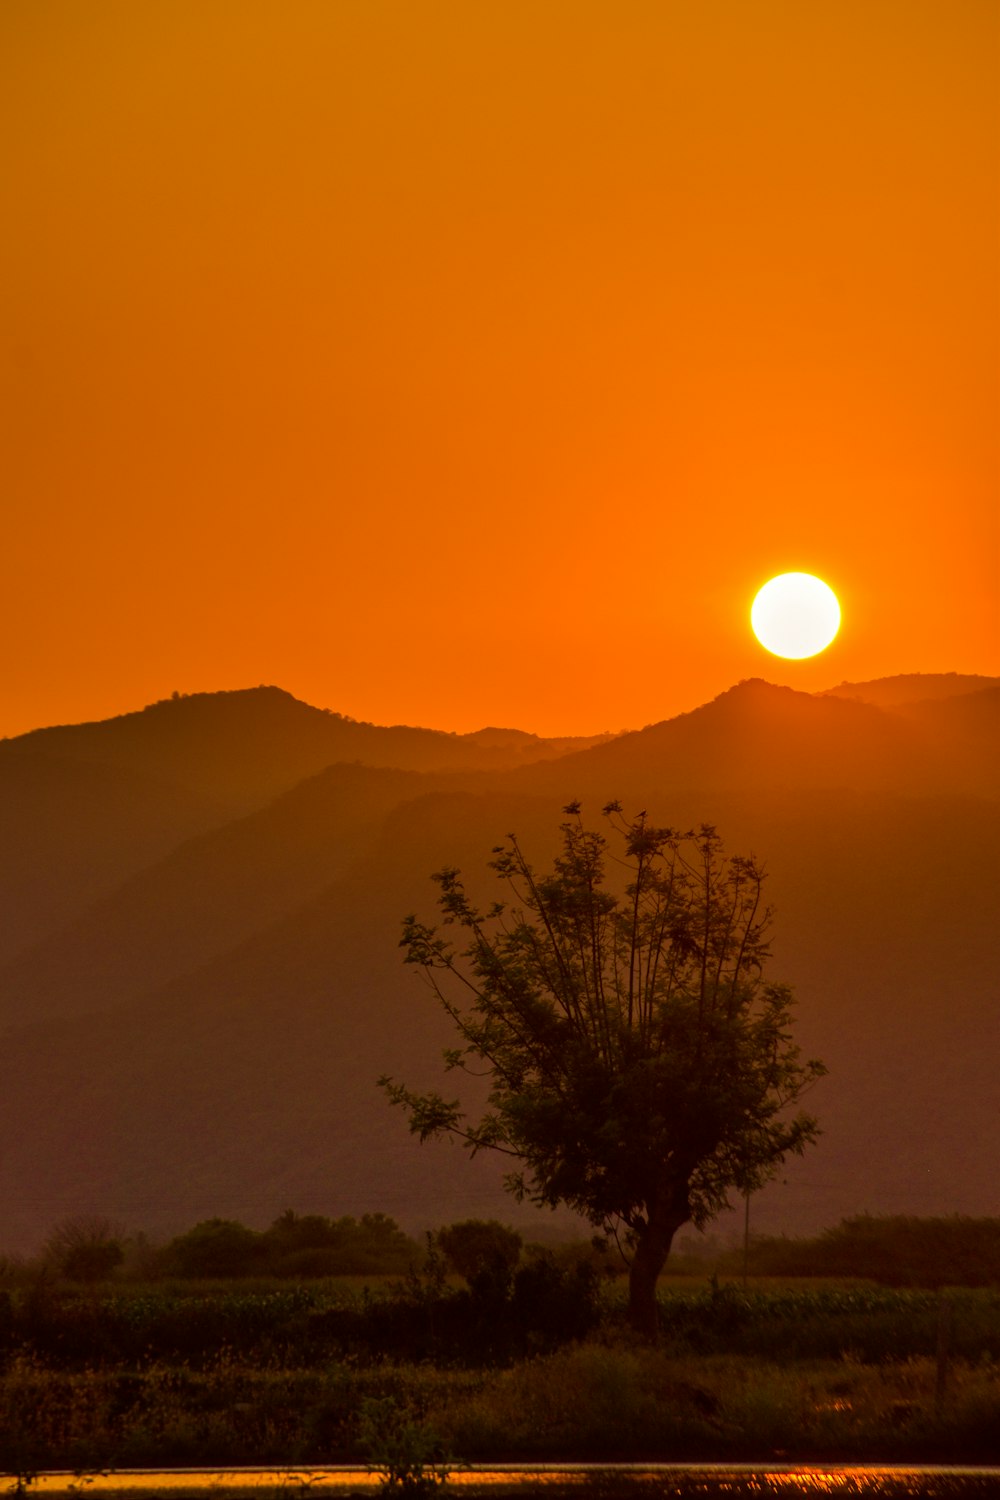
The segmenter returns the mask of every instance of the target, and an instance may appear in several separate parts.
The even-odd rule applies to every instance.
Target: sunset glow
[[[549,734],[615,730],[692,708],[760,667],[745,608],[756,581],[815,557],[836,580],[851,631],[783,681],[810,688],[912,670],[994,673],[998,665],[998,118],[996,5],[894,0],[874,5],[701,6],[650,0],[563,5],[243,0],[237,8],[183,0],[11,0],[0,13],[1,283],[8,291],[0,339],[0,418],[6,528],[0,570],[5,676],[0,733],[126,711],[171,694],[271,684],[357,718],[467,730],[498,721]]]

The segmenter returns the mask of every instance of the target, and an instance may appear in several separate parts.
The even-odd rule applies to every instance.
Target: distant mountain
[[[159,859],[181,840],[227,819],[227,807],[207,793],[174,785],[140,769],[64,759],[8,741],[0,746],[0,786],[0,962],[77,915],[118,885],[123,876]]]
[[[555,759],[613,739],[617,736],[609,732],[590,737],[568,736],[543,739],[537,735],[516,729],[487,727],[457,737],[464,743],[485,750],[502,752],[502,756],[497,756],[492,769],[505,769],[516,763],[531,763],[541,760]]]
[[[906,704],[952,698],[1000,686],[1000,677],[953,673],[912,673],[861,682],[843,682],[836,687],[825,690],[820,696],[833,696],[853,699],[884,708],[893,708]]]
[[[134,875],[78,917],[0,966],[0,1025],[105,1009],[167,982],[241,942],[321,892],[377,840],[387,815],[400,803],[462,780],[458,777],[339,764],[309,778],[262,809],[188,840]]]
[[[988,741],[996,734],[1000,715],[1000,684],[980,690],[965,692],[951,697],[923,699],[902,704],[898,711],[912,720],[946,733],[955,740],[965,737]]]
[[[399,726],[384,729],[313,708],[275,687],[181,696],[111,720],[41,729],[0,743],[0,890],[4,913],[0,930],[0,963],[82,913],[93,902],[190,837],[255,810],[336,762],[419,771],[504,768],[563,754],[601,741],[605,736],[550,740],[513,730],[488,730],[466,736]]]
[[[991,797],[1000,796],[1000,685],[941,699],[927,699],[901,705],[897,712],[907,717],[923,736],[927,744],[934,746],[934,752],[940,764],[946,765],[957,782]]]
[[[519,785],[542,788],[562,786],[568,772],[584,785],[614,786],[641,797],[644,786],[666,785],[678,792],[706,788],[714,795],[725,790],[755,797],[771,789],[852,790],[927,795],[957,791],[987,796],[1000,795],[1000,782],[990,766],[969,783],[970,764],[955,765],[956,743],[943,744],[931,712],[920,718],[884,711],[856,699],[810,695],[752,679],[739,684],[693,711],[598,745],[556,766],[538,765],[517,772]],[[1000,750],[1000,745],[991,729],[986,737],[987,748]],[[981,726],[971,725],[969,733],[978,748]],[[951,717],[960,733],[961,714]]]
[[[97,1210],[163,1232],[216,1213],[263,1224],[286,1207],[335,1214],[385,1209],[411,1228],[471,1215],[518,1218],[495,1163],[443,1146],[419,1148],[373,1086],[386,1070],[416,1085],[441,1084],[439,1050],[451,1040],[447,1025],[397,949],[406,912],[434,913],[433,871],[447,863],[463,867],[475,898],[490,899],[496,882],[486,867],[492,847],[512,829],[539,868],[552,857],[563,804],[578,797],[593,820],[612,797],[679,828],[712,820],[733,852],[754,851],[766,861],[776,917],[773,977],[793,982],[799,998],[798,1041],[831,1068],[811,1099],[825,1129],[820,1145],[753,1202],[756,1228],[811,1232],[852,1211],[993,1213],[1000,1126],[993,1075],[1000,1037],[996,868],[1000,868],[1000,800],[982,768],[1000,761],[993,710],[980,692],[908,712],[748,683],[683,716],[546,764],[476,774],[335,767],[305,781],[267,807],[175,849],[5,970],[4,1090],[0,1091],[0,1247],[32,1247],[66,1213]]]
[[[941,729],[951,704],[934,703],[916,721],[850,701],[815,697],[755,681],[740,684],[697,710],[560,760],[523,767],[515,773],[419,773],[340,765],[307,779],[266,807],[184,843],[79,916],[0,966],[0,1023],[99,1009],[130,999],[238,943],[329,884],[375,841],[388,814],[402,802],[439,790],[514,788],[529,795],[583,796],[594,813],[614,794],[644,804],[669,787],[672,808],[686,807],[693,822],[724,801],[752,804],[779,790],[784,799],[798,791],[937,792],[961,789],[1000,792],[993,754],[1000,750],[1000,722],[985,734],[978,719],[967,732],[963,713],[953,733]],[[487,731],[482,734],[521,738],[516,731]],[[972,707],[982,694],[953,701]]]
[[[0,744],[0,756],[24,750],[137,771],[198,792],[225,804],[233,815],[251,810],[333,763],[354,761],[373,766],[415,770],[496,769],[585,747],[609,736],[550,741],[517,731],[487,731],[465,736],[406,726],[377,726],[311,707],[273,685],[237,691],[180,695],[110,720],[36,730]]]

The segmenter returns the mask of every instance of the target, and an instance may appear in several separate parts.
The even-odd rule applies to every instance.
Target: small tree
[[[64,1220],[53,1229],[45,1245],[44,1256],[66,1279],[84,1282],[100,1281],[109,1277],[124,1259],[127,1233],[123,1226],[102,1215],[82,1214]]]
[[[629,1316],[637,1330],[654,1337],[657,1323],[655,1288],[676,1231],[689,1220],[700,1226],[728,1204],[727,1193],[759,1189],[790,1152],[800,1153],[819,1133],[813,1117],[788,1111],[824,1069],[817,1061],[802,1062],[790,1036],[791,992],[764,980],[771,912],[762,903],[763,870],[752,858],[726,857],[713,827],[685,834],[651,825],[643,814],[627,822],[616,802],[603,810],[625,845],[617,891],[606,886],[607,839],[584,826],[575,802],[561,827],[562,850],[550,875],[536,876],[512,834],[490,863],[513,897],[480,912],[469,900],[457,869],[437,873],[444,926],[461,928],[467,941],[458,949],[434,928],[408,916],[401,942],[408,963],[418,965],[457,1029],[462,1045],[445,1053],[446,1067],[486,1071],[491,1081],[487,1112],[474,1124],[456,1100],[413,1092],[386,1076],[379,1080],[392,1103],[402,1106],[420,1139],[453,1134],[472,1152],[496,1149],[522,1164],[506,1179],[508,1189],[541,1205],[569,1204],[608,1234],[622,1235],[631,1251]]]
[[[439,1230],[436,1236],[437,1246],[453,1269],[471,1286],[488,1284],[505,1287],[509,1285],[521,1255],[523,1242],[520,1233],[494,1220],[466,1220],[454,1223]]]
[[[161,1262],[169,1274],[187,1278],[228,1278],[248,1275],[261,1268],[263,1236],[240,1223],[215,1217],[199,1223],[164,1247]]]

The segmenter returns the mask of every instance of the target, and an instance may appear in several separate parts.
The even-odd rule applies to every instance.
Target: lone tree
[[[763,869],[753,858],[726,857],[713,826],[686,833],[652,826],[642,813],[629,822],[616,802],[603,811],[624,845],[617,890],[607,885],[608,838],[583,826],[577,802],[561,827],[561,852],[550,874],[536,875],[512,834],[489,862],[511,895],[481,912],[468,898],[458,870],[449,867],[436,874],[443,925],[463,930],[462,947],[410,915],[400,943],[456,1026],[462,1045],[444,1053],[446,1067],[487,1074],[491,1082],[487,1111],[476,1124],[440,1093],[417,1094],[387,1076],[378,1081],[422,1140],[450,1133],[472,1152],[494,1149],[520,1161],[505,1183],[516,1196],[543,1205],[567,1204],[630,1247],[629,1318],[637,1331],[656,1336],[656,1283],[677,1230],[688,1221],[700,1226],[728,1204],[728,1191],[751,1192],[771,1178],[788,1153],[799,1153],[818,1136],[816,1120],[790,1108],[825,1069],[818,1061],[803,1062],[790,1037],[791,991],[764,979],[771,915],[762,898]]]

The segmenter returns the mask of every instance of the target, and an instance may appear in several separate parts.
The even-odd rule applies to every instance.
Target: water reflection
[[[524,1500],[535,1494],[555,1500],[662,1500],[710,1497],[785,1497],[821,1495],[959,1500],[1000,1495],[1000,1469],[954,1469],[843,1467],[807,1467],[769,1470],[740,1466],[681,1467],[672,1465],[605,1468],[571,1465],[533,1469],[480,1469],[452,1472],[448,1488],[462,1489],[466,1500],[478,1493],[496,1500],[505,1495]],[[122,1471],[93,1474],[50,1473],[37,1476],[28,1487],[27,1494],[60,1494],[75,1500],[98,1500],[106,1493],[135,1495],[136,1500],[153,1500],[161,1494],[180,1500],[182,1495],[231,1500],[265,1489],[271,1496],[309,1500],[330,1495],[346,1500],[353,1494],[369,1496],[384,1486],[380,1475],[363,1469]],[[15,1480],[0,1475],[0,1494],[14,1492]]]

